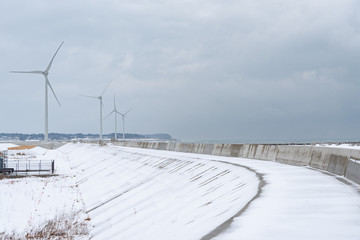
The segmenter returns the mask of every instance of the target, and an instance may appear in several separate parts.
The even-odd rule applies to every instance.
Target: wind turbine
[[[103,91],[100,96],[96,97],[97,96],[92,96],[82,95],[80,96],[91,98],[99,99],[100,103],[100,141],[102,141],[102,120],[103,120],[102,116],[103,106],[103,101],[102,103],[103,96],[105,92],[111,83],[112,81],[111,79],[110,81]]]
[[[119,113],[122,117],[123,125],[123,139],[125,139],[125,118],[126,114],[130,112],[133,108],[129,109],[127,112],[123,113],[125,114]]]
[[[9,71],[12,73],[24,73],[37,74],[41,74],[44,76],[45,80],[45,124],[44,137],[44,141],[48,142],[48,86],[49,86],[54,95],[54,96],[60,107],[61,107],[61,105],[52,87],[48,78],[49,72],[52,65],[53,61],[55,57],[62,45],[63,45],[64,41],[63,41],[58,48],[55,53],[50,62],[44,71],[39,70],[33,71]]]
[[[110,112],[105,118],[109,117],[113,112],[115,116],[115,142],[117,139],[117,114],[121,115],[122,116],[123,124],[123,139],[125,139],[125,134],[124,121],[126,114],[132,110],[132,108],[128,110],[125,114],[123,114],[117,110],[115,100],[115,94],[114,97],[114,107],[113,111]]]

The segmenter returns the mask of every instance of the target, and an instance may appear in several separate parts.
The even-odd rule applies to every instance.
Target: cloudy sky
[[[78,133],[99,133],[99,104],[97,100],[80,97],[79,95],[100,95],[108,82],[113,81],[104,95],[105,116],[111,111],[115,94],[118,110],[125,111],[134,106],[126,121],[126,131],[133,133],[169,133],[175,138],[186,140],[236,140],[249,141],[319,139],[330,140],[343,139],[360,140],[360,2],[356,0],[255,0],[197,0],[117,1],[113,0],[53,1],[38,0],[30,1],[1,1],[0,6],[0,65],[2,117],[0,127],[1,132],[44,133],[44,81],[42,75],[12,74],[10,70],[44,70],[61,42],[65,41],[54,61],[49,78],[63,107],[58,106],[53,95],[49,91],[49,132]],[[104,120],[104,133],[114,132],[113,116]]]

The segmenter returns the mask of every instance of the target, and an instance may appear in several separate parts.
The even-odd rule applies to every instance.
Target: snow
[[[356,150],[360,149],[360,145],[356,144],[350,144],[345,143],[341,144],[317,144],[313,146],[320,147],[327,147],[332,148],[349,149],[356,149]]]
[[[266,184],[263,188],[259,198],[254,200],[246,211],[234,220],[229,229],[222,234],[218,235],[215,239],[294,239],[360,239],[360,204],[359,185],[348,185],[332,176],[310,168],[285,165],[274,162],[236,158],[203,155],[143,149],[125,149],[129,151],[163,157],[196,159],[200,158],[207,161],[221,161],[238,164],[252,168],[257,172],[263,174]]]
[[[337,180],[335,176],[305,167],[298,167],[267,161],[132,148],[113,146],[100,146],[93,144],[74,144],[70,143],[56,150],[47,150],[37,147],[30,150],[36,159],[55,159],[56,172],[60,175],[49,178],[36,178],[6,179],[0,180],[1,201],[0,206],[0,239],[2,232],[23,234],[31,229],[37,229],[58,216],[76,215],[76,221],[90,220],[89,234],[78,238],[107,239],[200,239],[203,237],[224,240],[235,239],[356,239],[360,239],[360,185]],[[263,178],[265,185],[261,185]]]
[[[3,151],[9,149],[7,148],[15,147],[19,146],[11,143],[0,143],[0,151]]]
[[[17,239],[25,238],[25,234],[37,232],[49,225],[50,221],[62,222],[60,221],[72,220],[64,227],[71,227],[67,230],[72,235],[71,226],[83,220],[88,217],[85,213],[81,195],[75,183],[75,176],[70,174],[71,171],[65,157],[60,153],[56,151],[47,151],[49,156],[39,155],[26,149],[26,155],[17,155],[15,151],[13,156],[26,157],[30,157],[31,161],[37,161],[43,158],[48,158],[56,156],[56,160],[59,165],[59,172],[64,171],[68,174],[50,177],[37,177],[31,176],[19,178],[7,178],[0,180],[0,191],[1,195],[0,202],[0,239],[6,239],[12,237]],[[83,239],[88,234],[80,236],[74,239]],[[23,149],[18,151],[24,153]],[[84,226],[85,230],[88,226]]]
[[[94,228],[91,233],[95,239],[199,239],[237,213],[255,196],[258,190],[259,181],[255,173],[245,168],[213,162],[207,162],[197,158],[179,157],[173,158],[161,155],[153,155],[146,152],[138,153],[132,149],[128,149],[117,147],[99,147],[95,145],[83,144],[69,144],[59,149],[69,155],[72,166],[81,171],[77,177],[87,212],[93,220]]]
[[[258,171],[265,174],[265,179],[268,184],[264,187],[262,196],[254,202],[244,214],[243,216],[236,218],[230,229],[216,239],[227,240],[232,239],[236,239],[240,236],[246,239],[311,239],[360,239],[360,197],[353,187],[346,185],[333,177],[329,176],[317,171],[311,170],[301,167],[288,166],[270,162],[248,161],[250,160],[240,159],[242,164],[253,167]]]
[[[74,187],[72,182],[72,178],[64,177],[41,178],[29,177],[30,178],[12,179],[3,179],[0,185],[1,201],[7,203],[0,205],[1,222],[0,227],[0,232],[24,232],[30,230],[33,226],[37,227],[48,221],[53,219],[55,216],[59,216],[64,214],[75,213],[82,207],[79,200],[79,194]],[[8,212],[12,212],[9,214],[3,214]]]

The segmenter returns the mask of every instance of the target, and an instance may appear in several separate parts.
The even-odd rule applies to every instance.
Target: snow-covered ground
[[[78,222],[91,224],[90,234],[81,236],[82,238],[105,239],[246,239],[360,239],[360,186],[310,168],[285,165],[273,162],[246,159],[111,146],[100,146],[89,144],[68,144],[56,150],[48,151],[37,147],[32,152],[39,158],[54,158],[59,176],[50,178],[0,179],[0,231],[9,234],[13,231],[20,233],[41,227],[44,223],[61,215],[75,215]]]
[[[13,157],[24,158],[29,158],[29,161],[37,161],[43,159],[56,159],[58,176],[46,177],[38,177],[32,176],[0,179],[0,239],[22,239],[36,237],[35,239],[59,239],[59,234],[64,239],[70,239],[70,236],[76,239],[89,239],[88,230],[89,226],[83,202],[79,191],[75,183],[75,171],[71,170],[69,164],[66,160],[66,156],[56,150],[48,151],[38,147],[30,150],[18,150],[19,156],[15,150],[8,153]]]
[[[0,151],[3,151],[8,149],[9,148],[13,147],[17,147],[17,145],[10,143],[0,143]]]
[[[126,148],[126,151],[166,157],[195,159],[199,158],[209,161],[221,161],[227,164],[238,164],[249,167],[262,174],[266,184],[262,189],[260,196],[249,205],[245,212],[235,219],[227,230],[214,239],[327,239],[360,239],[360,186],[354,183],[345,183],[334,176],[312,169],[281,164],[274,162],[235,158],[204,155],[143,149],[134,149]]]
[[[80,190],[82,194],[86,209],[94,225],[94,229],[91,233],[95,239],[199,239],[230,218],[238,213],[258,193],[259,180],[255,173],[245,168],[215,162],[203,161],[200,156],[193,158],[178,156],[174,158],[161,154],[155,155],[142,150],[139,154],[135,149],[129,149],[118,147],[103,147],[87,144],[68,144],[58,150],[68,154],[73,167],[82,171],[77,177]]]

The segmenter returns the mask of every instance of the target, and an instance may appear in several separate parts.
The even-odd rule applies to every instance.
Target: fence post
[[[52,174],[54,174],[54,160],[52,160],[51,165]]]

